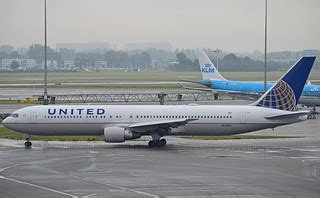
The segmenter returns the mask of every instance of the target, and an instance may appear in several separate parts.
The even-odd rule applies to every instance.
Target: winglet
[[[202,76],[203,80],[211,80],[215,79],[220,80],[226,80],[219,72],[212,62],[211,61],[207,55],[204,51],[200,51],[198,54],[199,63]]]
[[[264,94],[254,103],[252,105],[271,108],[276,109],[291,111],[295,111],[303,89],[310,72],[313,64],[315,60],[315,57],[302,57],[299,61],[290,68],[271,88]]]

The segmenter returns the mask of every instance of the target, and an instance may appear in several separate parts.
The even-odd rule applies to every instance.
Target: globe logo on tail
[[[292,89],[285,81],[281,80],[280,80],[266,96],[261,100],[258,102],[257,106],[267,107],[281,110],[294,111],[296,107],[296,100],[295,95]]]

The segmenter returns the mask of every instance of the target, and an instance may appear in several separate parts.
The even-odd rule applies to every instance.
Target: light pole
[[[47,84],[47,23],[46,19],[47,21],[46,14],[46,0],[44,0],[44,7],[45,5],[44,9],[45,11],[44,13],[45,17],[44,15],[45,22],[44,20],[45,24],[44,23],[45,27],[45,52],[44,69],[44,99],[43,103],[44,105],[48,105],[48,101]]]
[[[218,67],[218,62],[219,56],[218,56],[221,51],[222,53],[222,50],[221,50],[217,48],[217,49],[213,51],[213,52],[217,53],[216,64],[216,66],[217,70],[219,66]]]
[[[268,5],[267,0],[265,0],[265,45],[264,60],[264,90],[266,93],[267,89],[267,9]]]

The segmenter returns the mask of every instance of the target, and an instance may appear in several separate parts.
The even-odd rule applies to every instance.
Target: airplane
[[[196,81],[181,80],[184,82],[188,82],[200,84],[205,86],[209,88],[190,87],[180,84],[183,87],[187,89],[197,90],[204,91],[209,91],[219,93],[229,94],[240,98],[255,99],[261,95],[264,91],[264,82],[244,81],[233,81],[225,79],[219,72],[207,55],[204,51],[200,51],[198,56],[200,68],[202,76],[202,80]],[[304,86],[304,88],[299,103],[308,106],[320,106],[320,85],[314,85],[308,84]],[[267,89],[268,89],[275,83],[267,83]]]
[[[166,145],[166,139],[161,137],[173,135],[174,136],[225,135],[229,135],[245,133],[263,129],[274,128],[280,126],[303,121],[307,119],[309,111],[296,111],[296,107],[299,100],[305,83],[316,57],[303,57],[295,64],[264,94],[255,102],[250,105],[149,105],[41,105],[26,107],[15,111],[8,117],[4,119],[2,123],[5,127],[25,134],[25,148],[31,148],[32,144],[30,140],[31,135],[103,135],[106,142],[116,143],[139,138],[142,136],[150,136],[153,138],[148,142],[149,147],[161,147]]]

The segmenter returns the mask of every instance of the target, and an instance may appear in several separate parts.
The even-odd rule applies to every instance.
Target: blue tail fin
[[[254,103],[253,105],[270,108],[291,111],[296,111],[296,106],[299,100],[305,84],[311,70],[313,64],[315,60],[315,57],[302,57],[299,61],[290,68],[271,88]]]

